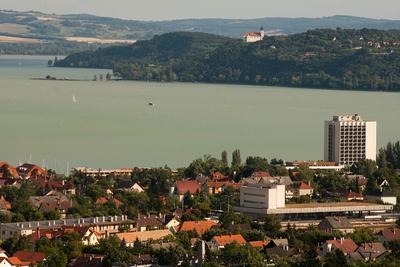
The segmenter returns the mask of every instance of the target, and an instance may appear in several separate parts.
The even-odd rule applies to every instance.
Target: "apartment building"
[[[358,162],[363,159],[367,159],[376,160],[376,140],[377,136],[376,131],[376,121],[366,121],[362,120],[361,116],[357,114],[353,115],[333,116],[333,119],[329,121],[325,121],[325,129],[324,160],[328,162],[335,162],[339,165],[351,165]]]

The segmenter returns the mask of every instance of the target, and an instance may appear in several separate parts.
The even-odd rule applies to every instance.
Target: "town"
[[[129,167],[118,169],[95,169],[88,167],[73,167],[70,175],[60,174],[30,162],[15,167],[6,162],[0,162],[0,212],[1,266],[240,266],[400,266],[400,215],[397,199],[400,194],[400,142],[389,143],[377,151],[377,121],[364,121],[359,114],[334,116],[324,124],[324,160],[285,162],[281,159],[250,156],[242,161],[240,150],[234,150],[229,161],[227,151],[223,151],[220,158],[207,155],[194,161],[187,167],[178,169]]]

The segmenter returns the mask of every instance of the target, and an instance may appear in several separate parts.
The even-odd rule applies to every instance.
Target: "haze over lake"
[[[163,166],[180,167],[205,154],[211,154],[219,158],[223,150],[231,151],[237,148],[242,151],[242,161],[248,154],[288,160],[317,160],[323,158],[323,122],[335,114],[358,113],[366,120],[378,120],[378,148],[390,141],[400,140],[400,93],[365,92],[227,85],[179,83],[156,83],[125,81],[49,81],[29,80],[34,77],[44,77],[49,74],[58,78],[84,79],[91,80],[95,74],[106,74],[108,70],[48,68],[47,61],[51,57],[0,56],[0,148],[0,161],[7,161],[12,164],[28,161],[31,153],[34,163],[42,165],[43,159],[49,168],[65,171],[67,160],[71,166],[88,166],[96,168],[127,167],[138,166],[142,167]],[[148,102],[153,102],[155,106],[149,106]]]

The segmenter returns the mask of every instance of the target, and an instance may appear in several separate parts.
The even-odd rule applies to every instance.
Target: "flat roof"
[[[268,209],[262,209],[243,207],[235,207],[235,210],[242,212],[248,213],[259,214],[279,214],[283,215],[288,214],[297,214],[320,213],[347,212],[377,211],[383,211],[392,210],[394,206],[390,205],[379,204],[364,202],[329,202],[325,203],[315,203],[293,204],[286,204],[284,208]]]
[[[308,208],[327,207],[346,207],[353,206],[351,207],[358,206],[374,206],[378,205],[376,203],[362,202],[326,202],[324,203],[314,202],[312,203],[290,204],[286,204],[284,208],[280,208],[282,209],[301,208]]]
[[[9,228],[13,228],[17,230],[30,230],[38,228],[43,229],[49,229],[65,227],[80,226],[110,225],[134,223],[134,221],[128,219],[126,215],[120,215],[116,216],[102,216],[98,217],[78,218],[63,219],[55,220],[35,221],[31,221],[8,223],[1,223],[0,226],[1,229]]]

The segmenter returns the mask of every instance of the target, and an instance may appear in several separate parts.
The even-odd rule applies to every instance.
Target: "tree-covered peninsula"
[[[111,68],[124,79],[135,80],[168,81],[222,83],[286,86],[299,87],[365,90],[400,91],[400,31],[396,30],[387,31],[368,29],[357,30],[347,29],[320,29],[287,36],[276,36],[266,37],[262,42],[246,43],[241,40],[203,33],[174,32],[157,36],[150,40],[140,41],[130,46],[117,46],[99,49],[93,52],[85,52],[73,54],[58,62],[56,66],[75,67]]]

